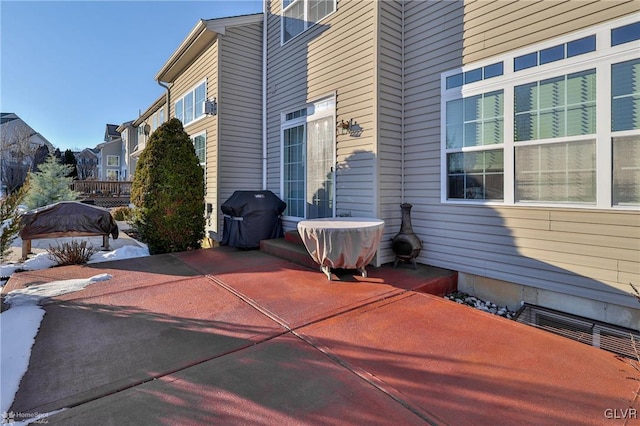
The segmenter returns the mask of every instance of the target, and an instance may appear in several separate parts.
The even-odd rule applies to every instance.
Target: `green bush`
[[[131,191],[131,201],[136,207],[134,214],[134,223],[143,242],[147,244],[151,254],[174,252],[200,248],[200,242],[204,237],[205,220],[204,215],[204,175],[191,140],[178,119],[173,118],[154,131],[141,155],[137,164]]]
[[[120,206],[111,210],[111,214],[116,221],[128,221],[132,219],[132,215],[133,215],[132,209],[127,206]]]

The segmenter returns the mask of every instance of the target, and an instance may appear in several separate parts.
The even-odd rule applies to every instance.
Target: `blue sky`
[[[210,1],[13,1],[0,0],[0,111],[15,113],[60,150],[92,148],[103,140],[106,123],[120,124],[135,118],[165,92],[153,78],[199,20],[262,12],[262,0]]]

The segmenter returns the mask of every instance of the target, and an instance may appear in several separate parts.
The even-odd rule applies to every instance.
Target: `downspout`
[[[402,2],[401,25],[401,204],[405,204],[405,12],[406,6],[405,2]]]
[[[160,80],[156,80],[158,84],[166,90],[167,107],[166,120],[168,121],[170,118],[170,85],[163,84]]]
[[[262,140],[263,144],[262,151],[262,189],[267,190],[267,16],[268,16],[267,12],[268,8],[267,3],[270,0],[263,0],[263,41],[262,64]]]

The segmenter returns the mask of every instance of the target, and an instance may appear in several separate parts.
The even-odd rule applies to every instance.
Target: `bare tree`
[[[33,168],[34,161],[39,145],[32,142],[32,137],[36,134],[32,129],[25,125],[18,125],[10,132],[3,132],[0,136],[0,150],[1,154],[0,169],[2,176],[2,181],[6,184],[8,192],[13,192],[24,184],[28,172]]]
[[[80,180],[96,180],[98,172],[97,165],[97,158],[90,155],[86,155],[83,151],[78,156],[76,165],[78,174],[77,177]]]

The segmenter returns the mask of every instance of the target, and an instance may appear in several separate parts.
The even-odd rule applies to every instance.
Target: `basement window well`
[[[640,349],[640,335],[638,331],[601,322],[587,318],[529,304],[524,304],[517,313],[515,319],[518,322],[532,326],[611,352],[634,359],[639,358],[635,348]]]

